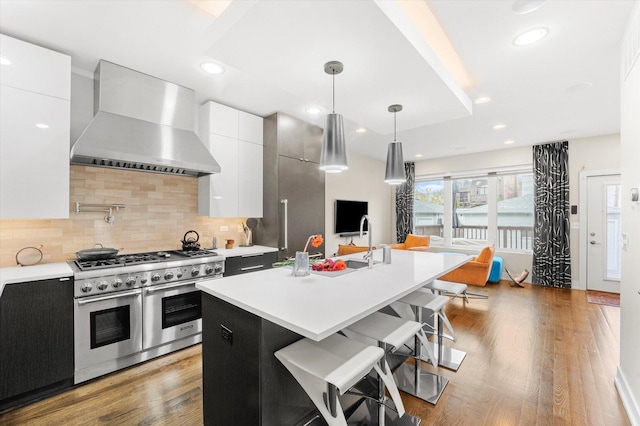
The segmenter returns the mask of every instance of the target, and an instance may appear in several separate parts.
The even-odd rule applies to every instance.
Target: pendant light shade
[[[394,141],[389,144],[387,154],[386,165],[385,182],[392,185],[397,185],[405,183],[406,181],[402,148],[402,144],[396,140],[396,113],[402,110],[402,105],[396,105],[388,106],[388,111],[394,113]]]
[[[320,164],[320,169],[328,173],[339,173],[348,169],[344,133],[343,116],[335,113],[335,75],[341,73],[343,69],[343,63],[336,61],[330,61],[325,64],[324,68],[326,73],[333,75],[333,111],[326,118]]]

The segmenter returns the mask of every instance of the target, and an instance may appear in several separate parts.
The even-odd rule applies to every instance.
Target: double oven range
[[[74,270],[74,314],[75,368],[74,383],[79,383],[194,344],[201,342],[202,320],[201,292],[194,287],[198,280],[222,278],[225,258],[207,250],[191,251],[169,251],[122,255],[106,260],[68,262]]]

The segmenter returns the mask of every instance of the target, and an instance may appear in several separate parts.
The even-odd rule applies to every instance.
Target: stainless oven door
[[[141,331],[142,311],[141,290],[137,289],[100,296],[81,298],[75,300],[74,314],[75,330],[75,369],[78,370],[99,364],[106,361],[113,360],[140,352],[142,348],[142,335]]]
[[[164,344],[189,336],[201,333],[202,329],[202,322],[201,317],[202,313],[201,292],[195,288],[195,282],[184,282],[153,286],[144,288],[143,307],[144,312],[143,331],[143,349],[147,349]]]

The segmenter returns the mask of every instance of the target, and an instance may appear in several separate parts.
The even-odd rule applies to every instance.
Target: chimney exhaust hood
[[[95,116],[71,148],[70,157],[72,164],[114,168],[198,177],[220,172],[221,168],[194,131],[194,120],[195,96],[193,90],[102,60],[96,70],[94,84],[94,106]]]

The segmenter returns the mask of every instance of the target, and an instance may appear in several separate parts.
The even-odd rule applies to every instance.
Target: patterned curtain
[[[568,141],[533,146],[535,216],[534,220],[533,267],[532,273],[533,283],[552,287],[567,288],[571,287],[569,204],[568,149]]]
[[[415,162],[404,162],[405,169],[406,183],[396,186],[396,242],[404,242],[408,233],[413,233],[413,220],[415,189],[414,190],[415,176]]]

